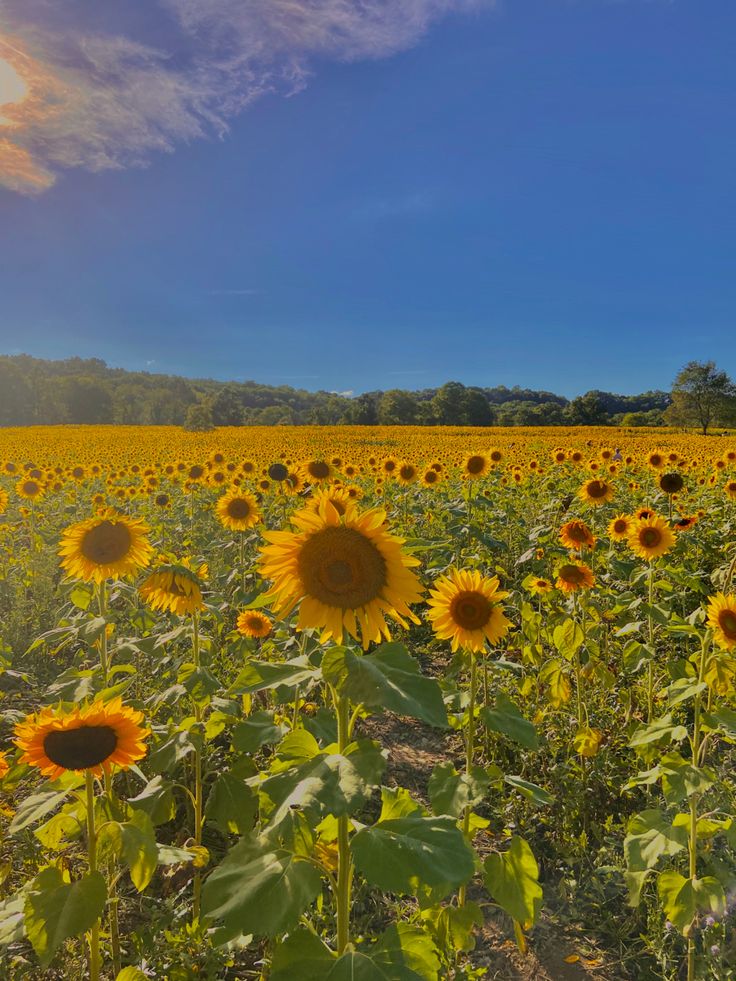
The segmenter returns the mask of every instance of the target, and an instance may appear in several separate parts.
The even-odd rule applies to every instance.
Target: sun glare
[[[27,94],[28,88],[25,82],[15,68],[7,60],[0,58],[0,111],[5,106],[21,102]],[[0,124],[9,122],[0,114]]]

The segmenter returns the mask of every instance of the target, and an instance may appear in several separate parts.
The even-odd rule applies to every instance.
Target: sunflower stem
[[[697,873],[697,829],[698,817],[697,808],[699,797],[698,793],[693,793],[689,801],[689,878],[694,881]],[[701,765],[701,725],[702,691],[697,692],[694,702],[694,713],[693,734],[691,742],[692,756],[692,765],[695,769]],[[695,942],[692,929],[688,937],[687,960],[687,981],[695,981],[696,975],[696,955]],[[701,685],[704,678],[707,655],[710,641],[710,632],[707,630],[702,643],[699,664],[698,681]]]
[[[651,559],[649,565],[648,588],[648,633],[650,652],[648,667],[647,696],[647,723],[652,722],[654,711],[654,627],[652,611],[654,592],[654,565]]]
[[[105,622],[100,638],[100,660],[102,672],[103,684],[103,688],[108,688],[109,672],[109,660],[107,638],[107,595],[106,582],[103,580],[99,582],[97,590],[98,608],[99,615]]]
[[[337,954],[342,955],[350,941],[350,908],[352,873],[352,863],[349,844],[349,819],[347,815],[341,815],[338,819],[338,861],[336,902],[337,934]],[[343,754],[349,742],[350,712],[349,700],[345,695],[335,693],[335,698],[338,744],[338,753]]]
[[[475,732],[475,708],[477,689],[477,662],[475,653],[470,650],[470,686],[468,716],[466,735],[466,774],[469,779],[473,765]],[[470,835],[471,807],[467,806],[464,811],[463,818],[463,832],[467,839]],[[458,898],[458,906],[463,907],[466,901],[466,885],[460,887]]]
[[[198,701],[193,699],[195,719],[197,728],[197,738],[195,742],[194,767],[194,837],[195,847],[200,847],[202,843],[202,831],[203,827],[202,808],[203,798],[202,775],[203,761],[202,744],[204,737],[201,724],[203,720],[202,708]],[[198,924],[201,910],[201,874],[199,870],[195,870],[193,881],[193,922]],[[196,669],[199,670],[200,664],[199,615],[195,610],[192,616],[193,631],[192,636],[193,656]]]
[[[94,779],[91,772],[88,768],[85,772],[86,788],[87,836],[89,873],[94,874],[97,870],[97,835],[95,823],[95,804]],[[91,928],[88,935],[89,949],[89,973],[90,981],[99,981],[101,966],[100,939],[100,919],[98,918]]]

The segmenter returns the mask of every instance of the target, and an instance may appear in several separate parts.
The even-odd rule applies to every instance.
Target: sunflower
[[[385,476],[395,476],[400,462],[394,457],[388,457],[382,461],[381,468],[382,471]]]
[[[655,512],[650,508],[646,507],[642,507],[636,510],[634,517],[637,521],[646,520],[650,518],[655,516]]]
[[[403,540],[393,535],[385,525],[385,510],[373,509],[361,513],[353,506],[341,517],[330,500],[323,500],[317,512],[304,508],[290,518],[297,531],[263,532],[269,544],[261,549],[260,574],[275,581],[268,594],[279,614],[287,614],[301,602],[297,629],[322,628],[322,641],[331,637],[340,644],[345,631],[356,640],[359,627],[364,648],[371,642],[390,637],[385,614],[407,627],[407,619],[419,623],[407,605],[421,599],[421,584],[411,568],[420,562],[402,551]]]
[[[70,575],[75,578],[99,583],[108,578],[117,578],[134,573],[149,564],[153,550],[146,537],[149,527],[138,519],[133,519],[112,509],[108,509],[98,515],[68,527],[63,534],[60,544],[59,553],[62,557],[60,565]]]
[[[428,487],[433,487],[438,485],[441,480],[441,474],[431,467],[425,471],[421,479],[423,486]]]
[[[6,491],[0,488],[0,513],[2,513],[6,510],[8,505],[9,499],[8,495]]]
[[[308,507],[317,513],[323,500],[329,500],[338,512],[340,516],[344,515],[353,502],[349,493],[345,488],[334,487],[328,490],[316,492],[309,502]]]
[[[674,535],[664,519],[654,513],[653,515],[635,523],[629,533],[628,542],[631,549],[642,558],[650,560],[663,555],[671,549],[675,541]]]
[[[115,764],[125,770],[146,755],[145,741],[151,730],[142,727],[143,713],[123,704],[121,698],[117,697],[107,702],[97,701],[88,705],[69,709],[48,707],[35,714],[31,714],[15,728],[15,743],[23,751],[19,761],[38,767],[43,775],[54,781],[68,770],[77,771],[88,770],[99,776],[104,771],[109,773]]]
[[[671,472],[660,475],[658,482],[660,489],[668,495],[678,493],[684,488],[684,478],[678,473]]]
[[[729,650],[736,648],[736,596],[719,593],[711,598],[707,608],[708,618],[708,625],[714,630],[714,638],[719,647]]]
[[[592,588],[595,582],[595,578],[593,572],[587,565],[580,563],[568,563],[560,565],[557,571],[556,587],[564,592],[569,593],[584,589]]]
[[[492,463],[489,457],[482,453],[477,453],[466,456],[462,466],[462,476],[466,479],[477,479],[486,476],[491,469]]]
[[[171,498],[169,494],[161,492],[157,494],[154,498],[154,504],[158,507],[163,509],[167,509],[171,507]]]
[[[238,615],[237,622],[237,629],[240,634],[246,637],[262,639],[268,637],[271,633],[273,629],[272,621],[264,614],[257,610],[245,610]]]
[[[0,780],[4,779],[9,771],[10,767],[4,752],[0,752]]]
[[[437,639],[451,641],[451,648],[454,653],[459,647],[474,652],[484,651],[486,639],[494,646],[505,636],[511,624],[504,614],[499,602],[510,594],[498,590],[499,582],[498,577],[484,578],[478,570],[452,570],[447,575],[440,578],[430,592],[428,616]]]
[[[672,527],[675,532],[683,532],[689,530],[695,526],[699,520],[699,515],[695,514],[683,515],[681,517],[674,521]]]
[[[531,594],[541,596],[548,594],[554,589],[554,585],[547,579],[533,576],[527,587]]]
[[[608,525],[608,534],[611,539],[617,541],[621,541],[627,539],[631,529],[633,519],[629,516],[625,514],[620,514],[612,519]]]
[[[233,531],[245,531],[259,522],[261,518],[261,513],[256,500],[251,494],[237,489],[232,489],[220,497],[215,506],[216,513],[222,525],[226,528]]]
[[[304,468],[310,482],[314,483],[328,481],[334,476],[334,470],[329,462],[317,459],[308,462]]]
[[[725,484],[725,492],[728,497],[732,500],[736,500],[736,480],[731,480]]]
[[[580,498],[586,503],[592,506],[599,506],[611,501],[614,495],[614,489],[612,483],[600,478],[595,478],[585,482],[579,492]]]
[[[664,452],[659,450],[654,450],[647,455],[647,464],[652,468],[658,470],[663,469],[666,463],[666,456]]]
[[[403,485],[408,485],[415,482],[418,477],[418,470],[414,465],[406,461],[401,461],[396,472],[397,480]]]
[[[560,540],[567,549],[574,550],[579,550],[585,547],[592,548],[595,544],[595,537],[583,520],[573,519],[564,524],[560,530]]]
[[[161,610],[174,613],[181,616],[199,611],[204,607],[201,589],[203,584],[199,576],[190,566],[189,561],[185,560],[180,563],[167,563],[159,565],[149,574],[139,589],[140,596],[155,610]]]
[[[281,482],[287,479],[289,475],[289,471],[287,466],[279,461],[270,465],[267,470],[267,474],[270,479],[276,482]]]
[[[40,480],[33,478],[27,478],[16,483],[16,490],[19,496],[28,500],[34,500],[43,496],[44,492],[44,487]]]

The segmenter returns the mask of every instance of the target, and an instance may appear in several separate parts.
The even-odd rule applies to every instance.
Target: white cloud
[[[70,0],[67,7],[55,7],[44,0],[6,0],[0,14],[0,57],[9,60],[29,84],[31,96],[13,109],[8,126],[0,126],[0,184],[31,193],[50,187],[59,168],[82,167],[93,171],[146,164],[154,152],[172,152],[178,144],[208,135],[225,135],[229,119],[267,92],[294,93],[305,85],[317,57],[346,61],[386,57],[412,45],[442,16],[493,4],[494,0],[212,0],[158,0],[157,14],[167,14],[172,26],[164,48],[159,40],[89,31],[76,15],[82,7]]]

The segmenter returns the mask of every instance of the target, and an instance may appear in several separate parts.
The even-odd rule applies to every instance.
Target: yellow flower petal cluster
[[[135,573],[148,565],[153,554],[153,549],[146,536],[150,528],[142,521],[131,518],[112,509],[108,509],[100,514],[68,527],[64,532],[60,544],[61,567],[71,576],[78,579],[99,583],[107,579],[118,578]]]
[[[430,593],[428,618],[438,639],[451,641],[451,648],[454,653],[459,647],[474,652],[484,651],[487,640],[492,645],[497,644],[507,633],[511,623],[504,614],[499,602],[510,594],[500,590],[498,577],[486,578],[477,570],[454,570],[436,581]]]

